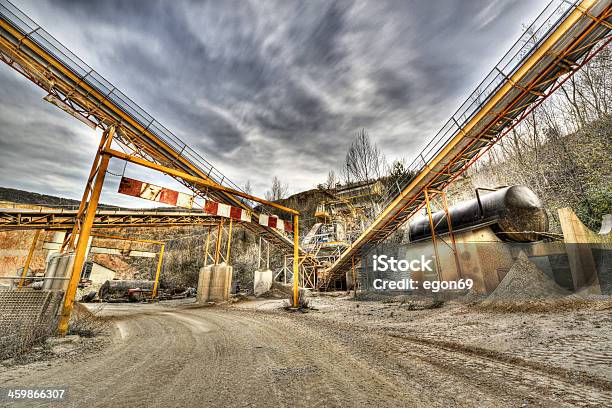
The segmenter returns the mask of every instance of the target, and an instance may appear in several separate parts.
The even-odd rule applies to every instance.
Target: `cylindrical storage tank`
[[[46,266],[45,274],[45,278],[50,278],[55,277],[56,272],[59,262],[61,254],[55,252],[49,259]],[[53,283],[53,279],[45,279],[42,289],[45,290],[50,290]]]
[[[229,265],[225,265],[226,273],[226,281],[225,294],[224,298],[225,300],[229,300],[231,291],[233,276],[233,267]]]
[[[212,272],[212,266],[205,266],[200,269],[199,274],[197,293],[196,298],[197,302],[206,302],[209,300],[210,288]]]
[[[211,301],[220,302],[225,300],[225,295],[226,289],[225,287],[227,279],[226,274],[225,265],[213,265],[211,269],[211,277],[209,293],[209,300]]]
[[[504,188],[481,195],[476,199],[465,201],[448,208],[454,232],[482,224],[489,224],[498,237],[504,240],[520,242],[531,242],[539,239],[538,235],[530,232],[548,232],[548,218],[541,201],[531,189],[522,185],[517,185]],[[420,217],[409,224],[409,237],[412,242],[432,237],[428,217]],[[448,226],[445,211],[439,211],[432,215],[434,225],[436,225],[436,234],[443,234],[448,232]]]

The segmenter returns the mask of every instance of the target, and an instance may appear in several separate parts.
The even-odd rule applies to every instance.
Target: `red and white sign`
[[[259,224],[273,228],[279,229],[279,230],[288,232],[292,232],[292,225],[291,221],[287,221],[283,220],[276,216],[263,214],[259,214]]]
[[[119,193],[171,205],[191,209],[193,206],[194,196],[165,188],[126,177],[122,177],[118,191]]]
[[[208,200],[205,200],[204,211],[209,214],[233,219],[246,222],[251,222],[251,211],[237,207],[234,207],[229,205]]]
[[[194,196],[165,188],[126,177],[122,177],[119,187],[119,193],[176,206],[186,208],[192,209],[194,202]],[[205,200],[204,211],[209,214],[233,219],[245,222],[251,222],[251,211],[241,208],[208,200]],[[272,215],[260,214],[258,220],[261,225],[287,232],[293,232],[293,226],[291,221],[286,221]]]

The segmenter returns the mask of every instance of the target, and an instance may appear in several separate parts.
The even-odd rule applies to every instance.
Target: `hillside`
[[[36,193],[12,188],[0,187],[0,201],[4,201],[23,204],[39,205],[49,207],[60,207],[64,208],[69,207],[73,207],[78,208],[80,204],[79,200],[58,197],[50,195]],[[100,203],[99,208],[104,209],[118,209],[119,207]]]

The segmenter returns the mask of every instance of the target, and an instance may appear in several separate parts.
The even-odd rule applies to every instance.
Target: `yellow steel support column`
[[[452,227],[452,218],[448,209],[448,206],[446,194],[444,191],[441,191],[442,200],[447,221],[450,239],[451,239],[451,249],[454,254],[457,271],[458,278],[462,279],[462,272],[458,253],[454,233]]]
[[[432,240],[436,261],[436,266],[437,270],[436,271],[439,281],[443,280],[442,279],[441,272],[441,267],[437,245],[437,241],[435,235],[435,229],[434,222],[431,209],[429,193],[427,189],[424,192],[427,212],[431,231]]]
[[[159,255],[159,257],[157,267],[152,294],[151,298],[153,299],[157,296],[157,292],[160,274],[163,262],[163,256],[165,248],[165,244],[161,244]]]
[[[28,254],[25,263],[18,286],[18,289],[21,289],[23,285],[28,272],[35,248],[38,241],[40,234],[45,231],[43,230],[36,230],[35,236],[34,237]]]
[[[294,251],[293,274],[293,307],[296,308],[298,307],[298,303],[299,289],[298,283],[299,277],[299,216],[294,214]]]
[[[205,254],[204,266],[207,266],[208,259],[209,255],[208,256],[209,252],[210,236],[211,234],[212,226],[209,226],[205,246]]]
[[[227,265],[230,265],[230,251],[231,247],[232,233],[233,219],[230,218],[230,221],[228,233],[227,245],[226,260]]]
[[[60,335],[64,335],[67,333],[70,316],[72,311],[77,288],[85,258],[86,251],[105,176],[110,159],[110,155],[102,155],[100,150],[98,150],[93,166],[98,168],[92,170],[91,174],[95,174],[95,181],[93,187],[90,187],[89,180],[86,189],[86,193],[90,192],[89,198],[84,195],[83,200],[88,200],[87,204],[80,203],[83,209],[82,216],[82,221],[78,219],[73,232],[73,237],[78,226],[78,232],[79,232],[73,269],[64,299],[62,312],[60,318],[58,330]],[[106,141],[100,145],[109,149],[111,145],[115,131],[114,126],[111,127],[105,131],[102,138]]]
[[[106,144],[108,139],[112,140],[112,136],[108,137],[110,132],[114,133],[114,128],[110,128],[104,132],[102,137],[91,169],[89,174],[88,179],[77,214],[75,218],[75,224],[71,232],[67,234],[62,245],[61,251],[62,253],[68,250],[73,250],[76,237],[81,226],[80,224],[87,206],[89,196],[93,187],[94,179],[99,169],[100,163],[102,159],[102,152]]]
[[[223,220],[221,220],[218,225],[217,235],[216,239],[215,258],[215,265],[219,263],[220,252],[221,248],[223,228]]]

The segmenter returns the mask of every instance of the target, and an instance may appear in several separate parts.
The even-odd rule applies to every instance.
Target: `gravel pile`
[[[528,300],[537,299],[559,299],[569,295],[569,292],[559,286],[533,263],[528,258],[523,252],[520,252],[518,258],[500,284],[487,298],[487,302],[496,301]]]

